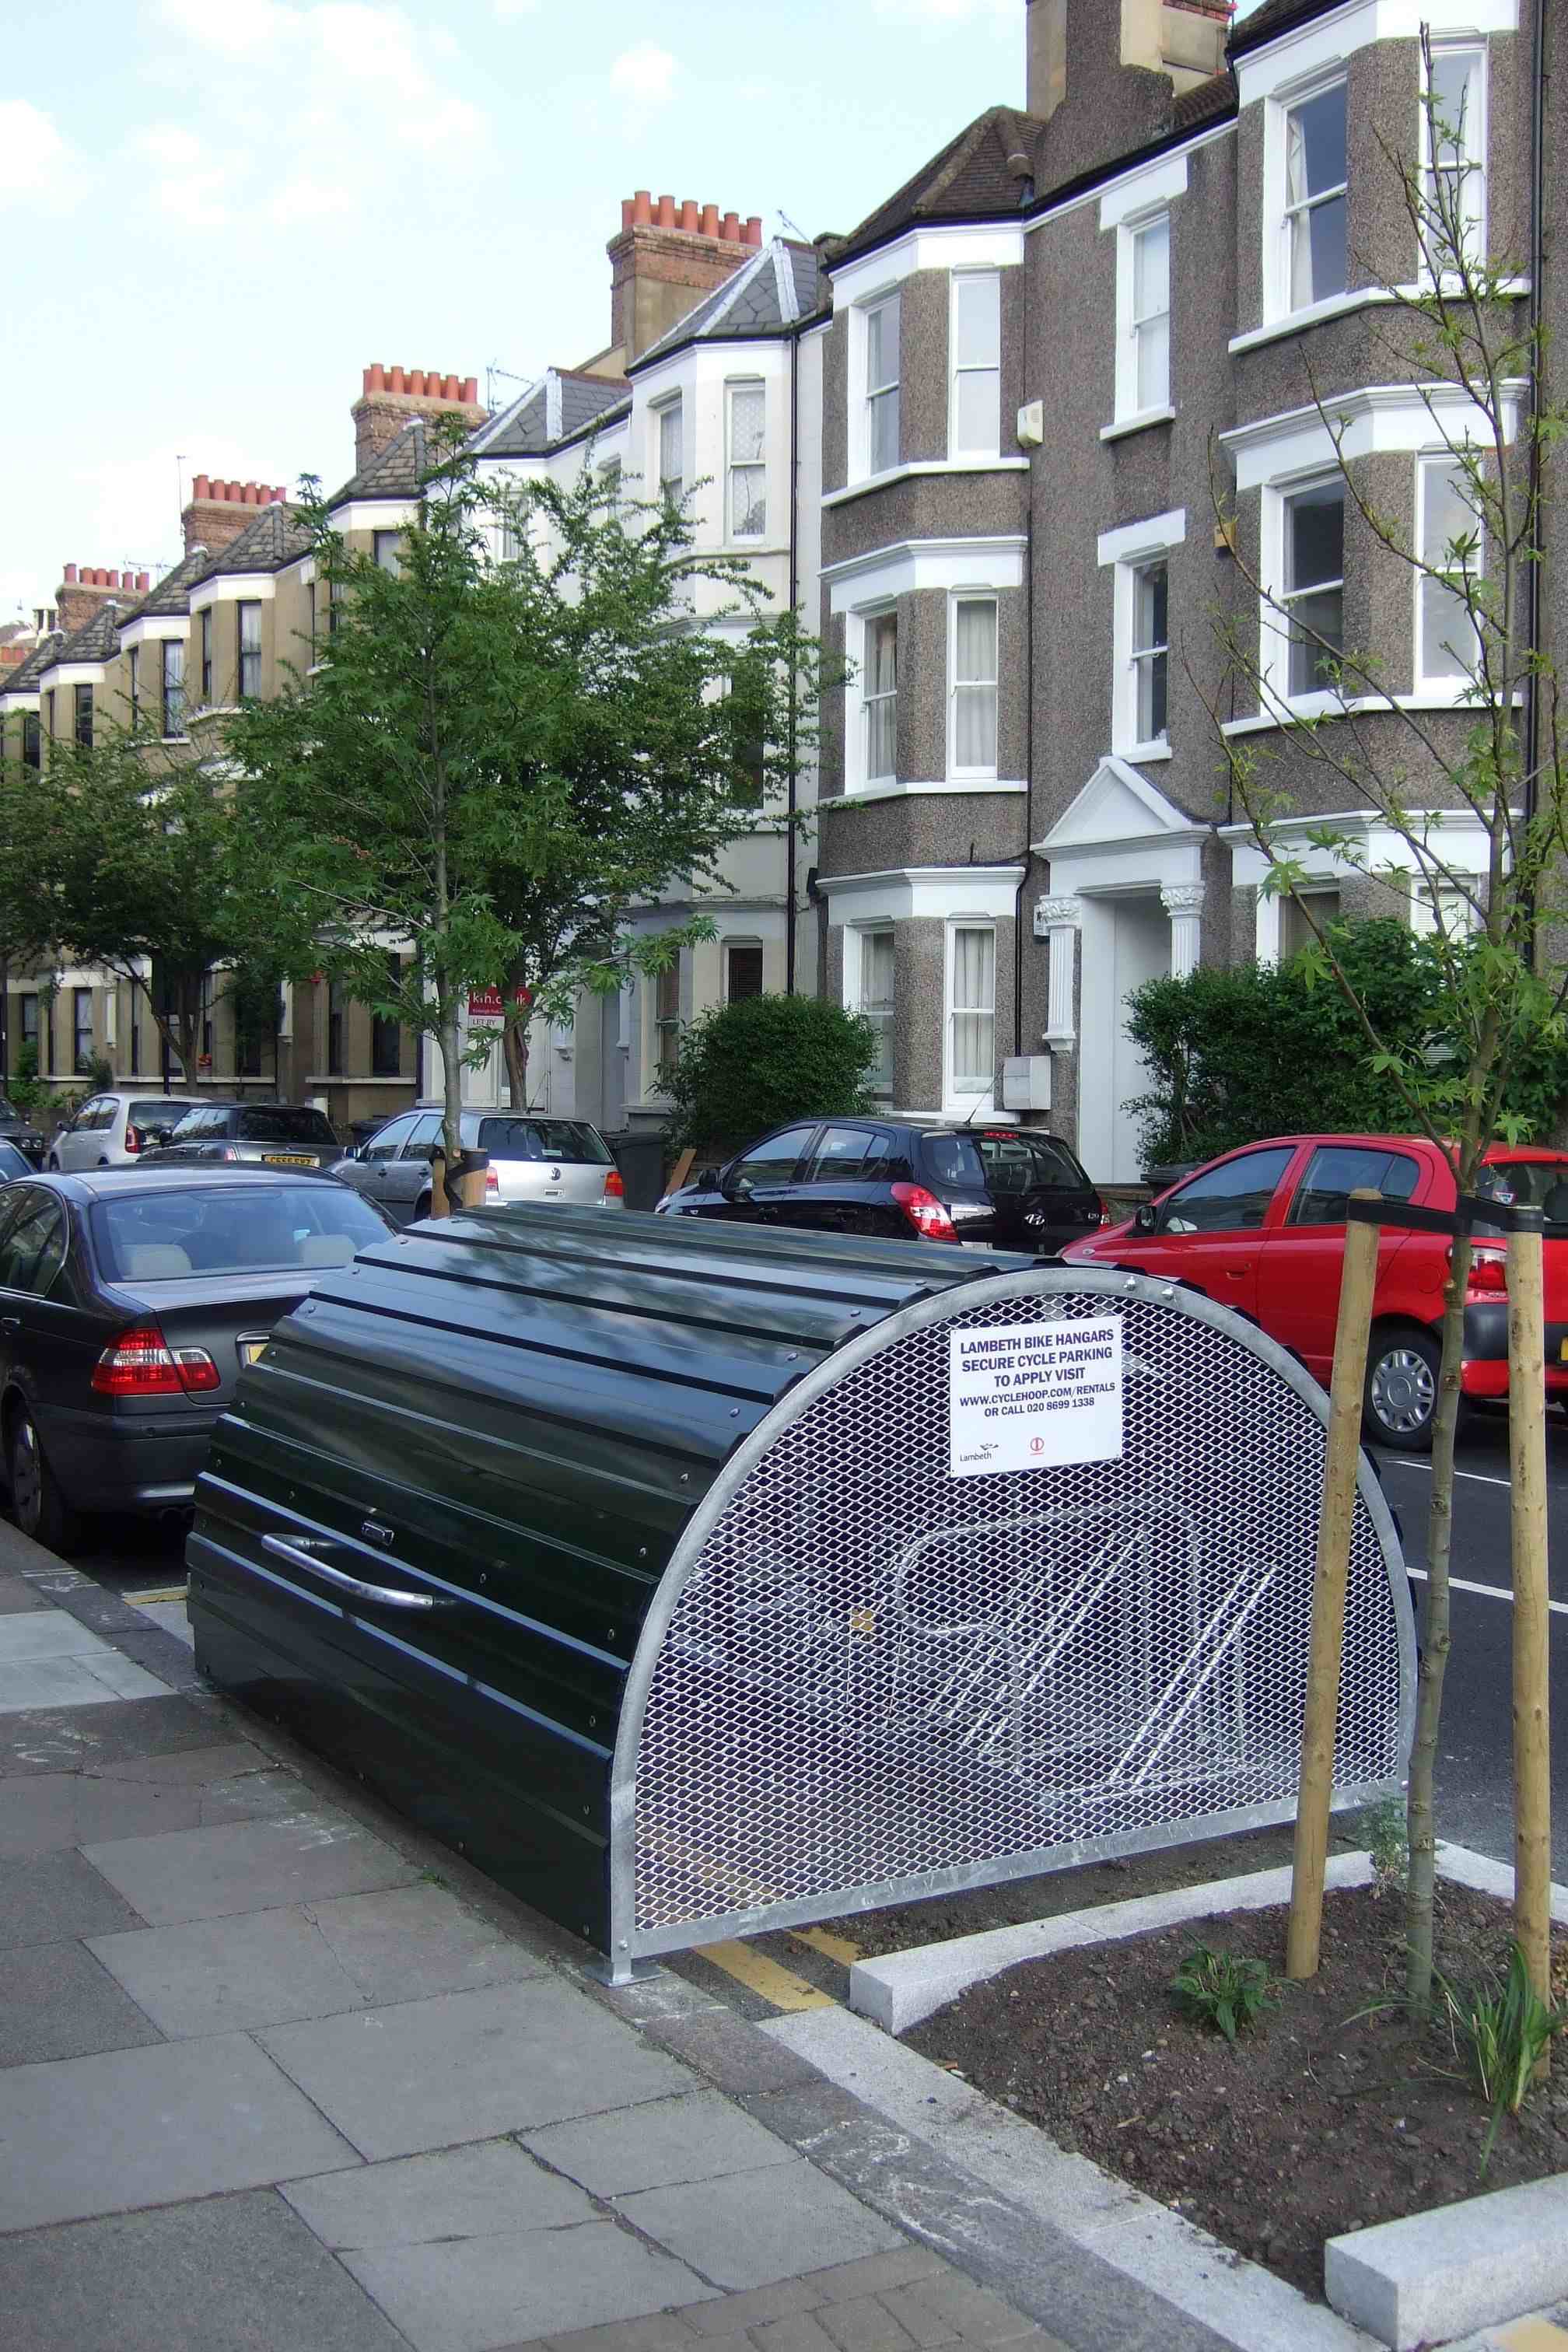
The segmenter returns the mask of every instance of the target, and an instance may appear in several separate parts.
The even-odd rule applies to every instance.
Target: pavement
[[[947,2260],[933,2241],[964,2209],[965,2189],[887,2165],[881,2196],[859,2194],[840,2177],[877,2135],[852,2098],[717,2002],[666,1975],[616,1993],[584,1975],[590,1955],[199,1680],[176,1601],[128,1602],[0,1524],[0,2346],[17,2352],[482,2352],[537,2344],[557,2352],[672,2352],[689,2344],[769,2352],[923,2352],[936,2347],[1173,2346],[1157,2306],[1112,2308],[1095,2277],[1056,2284],[1047,2261],[1006,2298]],[[889,2217],[912,2193],[943,2219],[923,2234]],[[807,2151],[825,2132],[839,2143],[837,2168]],[[1058,2302],[1073,2328],[1065,2340],[1041,2324]]]

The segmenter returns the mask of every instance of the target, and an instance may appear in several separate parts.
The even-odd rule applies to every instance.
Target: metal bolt
[[[637,1556],[645,1559],[647,1555],[647,1548],[646,1545],[639,1547]]]
[[[730,1417],[739,1417],[740,1408],[736,1407],[731,1409],[731,1413]]]
[[[679,1483],[684,1484],[689,1483],[689,1474],[684,1473],[680,1475]]]

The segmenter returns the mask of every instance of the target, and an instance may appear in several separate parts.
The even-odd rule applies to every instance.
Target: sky
[[[1010,0],[60,0],[17,14],[6,35],[0,92],[0,195],[8,329],[0,406],[10,465],[0,528],[0,623],[50,601],[65,562],[160,570],[178,559],[181,491],[197,472],[290,486],[310,471],[333,488],[353,470],[351,405],[373,361],[476,376],[503,401],[548,363],[575,364],[609,341],[609,239],[619,228],[621,200],[640,186],[763,217],[765,234],[848,230],[978,112],[1024,99],[1023,5]]]

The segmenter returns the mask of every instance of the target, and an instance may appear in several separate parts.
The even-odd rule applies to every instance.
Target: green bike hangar
[[[1299,1763],[1328,1400],[1302,1368],[1250,1324],[1198,1293],[1142,1276],[932,1245],[804,1235],[550,1206],[468,1213],[407,1230],[331,1274],[277,1329],[216,1431],[187,1549],[197,1662],[216,1685],[276,1717],[605,1957],[616,1979],[663,1952],[1289,1819]],[[1392,1517],[1363,1454],[1355,1506],[1335,1767],[1335,1803],[1355,1806],[1402,1786],[1414,1714],[1415,1648],[1407,1581]]]

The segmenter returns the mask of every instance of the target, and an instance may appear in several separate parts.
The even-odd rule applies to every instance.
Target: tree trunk
[[[513,1111],[521,1112],[527,1109],[527,1078],[529,1055],[527,1034],[527,1017],[521,1022],[508,1021],[504,1032],[504,1052],[510,1106]]]
[[[462,1107],[462,1049],[458,994],[448,986],[441,982],[437,987],[438,1035],[443,1062],[444,1142],[447,1160],[447,1213],[451,1214],[451,1204],[456,1196],[457,1171],[462,1150],[461,1130]]]
[[[1449,1572],[1452,1538],[1455,1445],[1459,1412],[1465,1300],[1471,1254],[1470,1235],[1462,1233],[1453,1243],[1450,1279],[1446,1288],[1438,1393],[1434,1419],[1427,1545],[1427,1586],[1407,1809],[1408,1871],[1405,1925],[1407,1999],[1418,2014],[1430,2008],[1432,1981],[1436,1835],[1434,1790],[1444,1677],[1451,1643]]]

